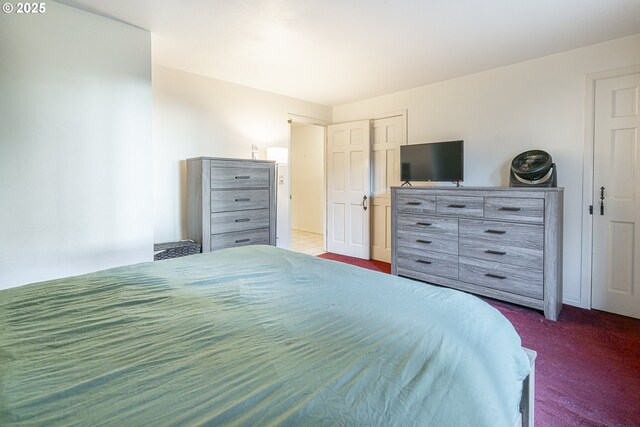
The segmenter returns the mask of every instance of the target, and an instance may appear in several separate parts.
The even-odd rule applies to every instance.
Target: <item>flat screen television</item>
[[[462,140],[453,141],[405,145],[400,147],[401,177],[401,181],[406,183],[413,181],[454,182],[458,183],[463,180],[464,164],[464,144]]]

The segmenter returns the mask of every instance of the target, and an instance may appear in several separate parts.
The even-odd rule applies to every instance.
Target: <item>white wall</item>
[[[363,101],[335,107],[333,111],[333,122],[350,121],[404,108],[408,108],[408,143],[414,143],[463,138],[465,142],[465,185],[507,185],[510,162],[515,155],[528,149],[539,148],[551,153],[558,168],[558,184],[565,188],[564,243],[564,302],[586,307],[590,288],[581,285],[581,228],[582,214],[591,201],[582,199],[583,162],[585,137],[586,76],[593,73],[640,64],[640,35],[628,37],[492,70]]]
[[[53,2],[46,2],[46,13],[39,15],[0,14],[0,229],[0,289],[32,282],[77,274],[152,259],[151,190],[151,72],[150,34],[146,31]]]
[[[290,193],[290,181],[289,177],[290,171],[288,163],[280,163],[276,165],[277,204],[276,207],[277,212],[276,231],[276,246],[290,249],[291,247],[290,217],[289,216],[290,201],[289,197]]]
[[[291,178],[291,228],[320,234],[324,234],[324,127],[315,125],[293,126],[291,132],[290,168]]]
[[[186,238],[186,159],[190,157],[207,156],[251,158],[250,144],[256,144],[259,148],[259,158],[266,159],[266,148],[270,146],[288,147],[289,136],[288,113],[328,120],[331,116],[331,109],[327,107],[161,66],[153,65],[153,128],[154,162],[153,182],[154,240],[158,243]],[[279,223],[289,223],[289,218],[279,218]],[[288,209],[278,211],[279,216],[288,214]]]

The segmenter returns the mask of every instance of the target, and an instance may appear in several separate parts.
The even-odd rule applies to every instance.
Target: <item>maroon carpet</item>
[[[486,301],[499,310],[510,320],[521,337],[524,346],[537,351],[535,408],[536,426],[608,426],[615,427],[640,426],[640,320],[594,310],[587,310],[565,305],[557,322],[546,320],[541,312],[502,302],[486,299]],[[322,258],[340,261],[383,272],[390,272],[390,265],[384,262],[364,260],[332,254],[322,254]]]

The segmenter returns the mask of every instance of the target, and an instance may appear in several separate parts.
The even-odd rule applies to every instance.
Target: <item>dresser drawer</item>
[[[269,198],[270,194],[268,189],[260,190],[215,190],[211,191],[211,212],[222,212],[243,210],[252,209],[269,209]]]
[[[486,197],[484,203],[484,214],[485,218],[543,223],[544,221],[544,199]]]
[[[542,225],[505,223],[506,222],[460,219],[459,226],[459,252],[461,256],[466,256],[539,269],[543,269],[543,250],[544,230]]]
[[[459,280],[478,285],[538,299],[543,299],[543,270],[511,265],[499,262],[463,257],[459,257]]]
[[[422,250],[441,251],[448,254],[458,254],[458,219],[425,215],[414,215],[402,213],[397,216],[397,244],[399,248]]]
[[[269,209],[259,209],[255,210],[237,211],[211,213],[211,222],[210,233],[214,234],[268,227],[270,222]]]
[[[422,250],[439,251],[447,254],[458,255],[458,239],[457,235],[451,236],[443,234],[429,233],[420,233],[408,230],[398,230],[396,241],[398,250],[403,249]]]
[[[211,167],[210,172],[211,188],[229,189],[246,188],[269,188],[270,168],[264,168],[220,167]]]
[[[418,272],[426,274],[454,279],[458,279],[458,257],[455,255],[449,255],[441,253],[428,251],[418,251],[402,249],[398,248],[398,274],[403,276],[412,277],[413,272]]]
[[[437,196],[436,203],[436,210],[438,214],[445,215],[450,215],[472,217],[483,217],[484,197],[466,196]]]
[[[416,213],[420,214],[425,213],[436,214],[436,196],[426,194],[402,192],[397,194],[396,201],[396,206],[397,212]]]
[[[414,231],[422,233],[444,234],[456,237],[458,233],[458,220],[459,219],[426,215],[414,215],[402,213],[397,215],[398,230],[410,231]]]
[[[260,244],[269,244],[269,228],[263,228],[265,229],[260,229],[211,235],[211,240],[210,249],[213,250],[229,247],[233,247]]]

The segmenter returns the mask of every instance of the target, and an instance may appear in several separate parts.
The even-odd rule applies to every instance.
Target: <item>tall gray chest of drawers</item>
[[[271,161],[249,160],[200,157],[187,159],[187,230],[188,238],[201,243],[203,252],[230,247],[258,244],[276,245],[276,208],[275,163]]]
[[[562,307],[562,236],[563,188],[453,187],[392,187],[392,273],[398,275],[453,288],[542,310],[547,318],[556,320]]]

